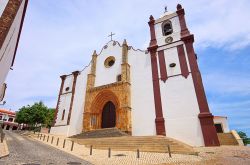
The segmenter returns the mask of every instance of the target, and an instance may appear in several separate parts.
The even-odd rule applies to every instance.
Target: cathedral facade
[[[155,19],[150,15],[149,26],[151,39],[148,47],[146,51],[135,49],[127,44],[125,39],[122,44],[112,40],[105,45],[99,53],[93,52],[91,63],[81,71],[75,71],[68,75],[61,75],[62,80],[57,103],[54,125],[51,129],[51,134],[61,134],[69,136],[75,135],[82,132],[115,127],[128,134],[134,136],[142,136],[163,135],[183,142],[193,146],[217,146],[219,143],[213,120],[213,115],[210,113],[199,69],[197,62],[197,58],[193,47],[194,37],[189,31],[186,25],[184,9],[178,3],[176,12],[166,12],[160,18]]]

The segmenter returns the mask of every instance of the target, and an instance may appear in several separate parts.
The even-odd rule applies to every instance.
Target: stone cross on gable
[[[112,40],[112,36],[116,34],[111,32],[111,34],[107,36],[110,37],[111,37],[111,42]]]

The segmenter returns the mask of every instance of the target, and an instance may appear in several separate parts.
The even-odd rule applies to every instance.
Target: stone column
[[[122,47],[122,65],[121,63],[122,72],[121,70],[122,80],[124,82],[129,82],[130,84],[130,65],[128,63],[128,46],[126,40],[124,40]]]
[[[166,135],[165,126],[165,121],[163,115],[162,106],[160,89],[159,78],[158,70],[157,57],[157,49],[158,47],[155,34],[155,30],[154,25],[155,21],[152,15],[150,17],[150,21],[148,22],[150,29],[151,38],[149,47],[148,48],[149,53],[150,51],[151,61],[152,74],[153,88],[154,96],[155,110],[155,114],[156,116],[155,121],[156,131],[157,135]]]
[[[67,125],[71,124],[70,123],[71,115],[73,106],[75,91],[77,79],[77,75],[78,76],[80,72],[78,71],[74,71],[73,73],[72,71],[73,77],[73,81],[72,92],[70,106],[69,112],[67,120]]]
[[[96,69],[97,55],[96,50],[93,52],[91,64],[91,69],[90,74],[87,75],[87,85],[86,89],[85,102],[83,118],[83,131],[85,130],[89,130],[90,128],[91,112],[89,112],[91,103],[90,100],[90,95],[89,90],[93,88],[94,88],[96,73]],[[96,122],[99,124],[99,121]]]
[[[122,62],[121,67],[122,71],[121,76],[122,76],[123,88],[121,88],[125,91],[121,93],[123,93],[123,98],[121,101],[121,105],[119,123],[120,128],[121,126],[122,131],[124,131],[130,134],[131,134],[132,129],[131,118],[131,97],[130,72],[130,66],[128,63],[128,45],[125,39],[122,45]],[[126,123],[124,126],[123,123]],[[123,120],[125,121],[122,121]]]

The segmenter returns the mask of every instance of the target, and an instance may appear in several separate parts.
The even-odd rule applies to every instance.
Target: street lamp
[[[1,105],[5,105],[6,103],[6,101],[2,101],[4,102],[0,104]]]

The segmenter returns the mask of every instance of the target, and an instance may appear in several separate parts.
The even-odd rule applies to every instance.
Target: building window
[[[9,118],[8,120],[9,122],[13,122],[13,118]]]
[[[71,88],[67,87],[66,86],[65,91],[69,91],[69,89]]]
[[[223,133],[223,131],[222,124],[218,123],[219,124],[215,124],[216,132],[219,133]]]
[[[109,68],[114,65],[115,61],[115,57],[111,56],[109,56],[104,62],[105,67],[108,68]]]
[[[120,73],[117,77],[117,80],[118,82],[121,81],[122,77]]]
[[[162,31],[164,36],[165,36],[169,35],[173,33],[172,23],[168,20],[168,21],[163,22],[162,27]]]
[[[65,109],[64,111],[63,109],[62,118],[61,120],[64,120],[65,113]]]
[[[2,120],[2,116],[0,116],[0,120]]]

